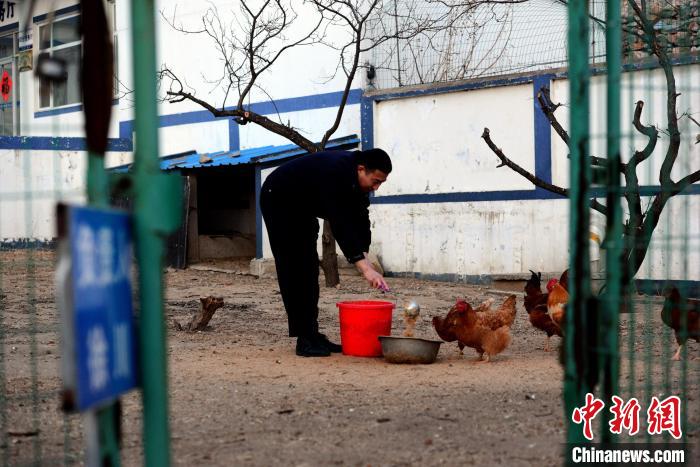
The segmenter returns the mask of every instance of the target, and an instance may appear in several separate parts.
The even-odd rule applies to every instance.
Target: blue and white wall
[[[16,72],[15,86],[21,87],[21,129],[17,137],[0,137],[0,244],[4,247],[49,243],[55,237],[54,208],[57,201],[84,202],[87,158],[81,104],[40,110],[38,104],[38,83],[33,70]],[[329,80],[336,68],[336,54],[326,47],[315,47],[312,53],[307,49],[292,50],[258,82],[267,94],[255,89],[246,103],[256,112],[298,128],[308,138],[319,141],[333,121],[344,85],[340,76]],[[231,119],[214,119],[209,112],[194,104],[185,102],[176,104],[163,103],[159,105],[160,156],[192,150],[202,153],[253,148],[290,142],[252,124],[240,127]],[[219,56],[211,42],[201,35],[186,35],[172,29],[161,16],[157,14],[158,61],[174,71],[204,99],[221,106],[223,93],[208,81],[219,74]],[[132,86],[130,11],[128,0],[117,0],[114,7],[118,56],[118,76],[122,86],[119,99],[115,99],[109,136],[110,142],[106,159],[107,166],[121,165],[133,161],[133,94],[128,93]],[[230,18],[235,5],[228,1],[205,2],[164,1],[157,2],[157,9],[169,18],[176,11],[177,22],[186,27],[199,28],[202,16],[211,3],[216,4],[221,14]],[[50,9],[54,7],[54,20],[77,14],[79,9],[77,0],[36,0],[28,29],[33,38],[34,61],[38,55],[38,27],[50,20]],[[335,136],[359,134],[361,91],[359,85],[351,91],[344,115]],[[24,33],[27,2],[17,2],[13,19],[0,23],[0,32],[13,31]],[[309,27],[309,21],[302,14],[297,24],[299,28]]]
[[[553,272],[564,270],[568,261],[568,202],[536,187],[506,167],[497,168],[499,161],[480,137],[485,126],[491,130],[491,137],[509,158],[544,180],[568,188],[568,148],[550,127],[535,99],[541,86],[550,86],[552,101],[564,104],[556,114],[564,127],[568,129],[568,81],[564,72],[460,83],[433,89],[421,88],[367,95],[364,129],[370,127],[373,133],[363,132],[363,139],[387,150],[393,156],[395,171],[373,200],[373,246],[388,270],[448,279],[477,280],[483,275],[529,274],[528,269]],[[694,215],[700,207],[700,190],[697,185],[669,202],[654,236],[647,260],[640,271],[639,278],[700,280],[700,217]],[[623,74],[622,97],[623,160],[627,160],[635,149],[642,149],[647,140],[631,126],[634,103],[641,98],[647,103],[641,121],[665,128],[665,81],[660,70],[639,70]],[[605,156],[605,75],[593,77],[591,93],[592,154]],[[673,177],[675,181],[700,168],[700,145],[693,144],[700,129],[686,117],[680,121],[683,140]],[[700,112],[700,64],[676,66],[676,78],[680,92],[679,111]],[[651,159],[638,168],[640,183],[649,194],[658,189],[658,173],[669,139],[662,134]],[[596,212],[592,216],[596,231],[603,231],[604,221]],[[644,208],[652,197],[643,197]]]
[[[337,136],[361,135],[363,147],[383,147],[393,156],[395,171],[372,200],[373,248],[388,271],[448,279],[475,280],[484,275],[522,274],[531,269],[552,272],[563,270],[567,264],[568,202],[537,188],[505,167],[497,168],[498,161],[480,137],[484,127],[489,127],[494,141],[512,160],[546,180],[568,186],[567,150],[539,110],[535,97],[541,85],[551,85],[553,101],[568,103],[568,83],[564,72],[537,71],[532,74],[461,82],[446,85],[363,92],[362,76],[355,81]],[[39,112],[36,102],[38,87],[32,71],[17,72],[21,95],[21,136],[0,139],[0,243],[10,245],[25,238],[44,243],[54,238],[53,207],[57,200],[84,200],[86,162],[81,105]],[[334,118],[344,82],[340,77],[328,80],[335,70],[336,52],[317,46],[292,51],[259,82],[275,102],[256,89],[249,102],[253,110],[301,129],[309,139],[319,140]],[[230,119],[216,119],[193,103],[160,104],[160,155],[194,150],[202,153],[288,143],[252,124],[241,127]],[[650,278],[674,277],[700,280],[700,244],[700,217],[687,214],[699,211],[698,189],[672,199],[657,230],[652,250],[639,276]],[[218,54],[204,36],[184,35],[172,29],[158,16],[158,60],[176,72],[200,97],[221,106],[224,94],[208,81],[218,74]],[[660,72],[640,70],[624,74],[623,130],[639,148],[645,142],[629,125],[635,100],[647,101],[643,120],[665,127],[663,112],[664,84]],[[107,165],[119,165],[132,160],[133,114],[130,94],[115,102]],[[120,79],[126,88],[132,88],[129,2],[117,0],[116,11]],[[681,93],[679,111],[700,112],[699,68],[696,64],[677,67]],[[591,121],[594,129],[593,153],[604,155],[603,76],[593,80]],[[674,177],[700,167],[700,145],[692,145],[696,132],[687,118],[681,121],[684,140]],[[186,26],[196,27],[208,3],[162,0],[157,7],[169,18],[177,8],[177,18]],[[30,28],[35,34],[53,1],[37,1]],[[659,168],[639,171],[643,182],[653,192]],[[55,2],[59,15],[75,13],[77,3],[65,0]],[[259,229],[263,237],[257,255],[270,259],[264,228]],[[660,161],[668,141],[663,134],[653,158]],[[25,1],[17,4],[17,27],[23,27]],[[567,107],[559,109],[557,117],[568,128]],[[257,184],[262,182],[270,169],[258,170]],[[230,2],[216,1],[221,12],[231,8]],[[672,253],[680,242],[688,254]],[[633,147],[631,143],[624,146],[626,158]]]

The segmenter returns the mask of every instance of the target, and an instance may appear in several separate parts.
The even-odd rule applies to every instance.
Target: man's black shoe
[[[325,357],[330,356],[330,350],[323,345],[315,340],[300,336],[297,338],[296,351],[296,355],[304,357]]]
[[[342,352],[342,346],[334,343],[328,340],[328,339],[325,335],[321,333],[317,333],[316,337],[316,341],[326,348],[331,352],[338,353]]]

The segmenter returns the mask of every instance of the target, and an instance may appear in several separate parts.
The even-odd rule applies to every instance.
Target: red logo
[[[623,400],[617,396],[612,396],[613,405],[609,410],[614,414],[614,418],[609,421],[610,432],[616,434],[621,434],[623,429],[628,430],[629,435],[635,435],[639,430],[639,420],[640,404],[636,398],[631,398],[627,403],[623,405]]]
[[[12,87],[12,80],[7,70],[5,70],[2,75],[0,82],[0,91],[2,95],[3,101],[6,102],[9,100]]]
[[[650,435],[657,434],[667,431],[676,439],[680,439],[682,434],[680,426],[680,410],[681,402],[679,396],[670,396],[661,402],[657,397],[653,396],[649,407],[647,411],[648,425],[648,432]]]
[[[572,416],[572,421],[578,424],[584,422],[583,433],[587,440],[593,440],[592,426],[592,421],[598,413],[602,410],[605,405],[603,401],[594,397],[592,393],[586,393],[586,404],[582,407],[574,409]]]

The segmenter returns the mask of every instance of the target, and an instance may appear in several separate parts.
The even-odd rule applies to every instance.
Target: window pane
[[[21,111],[20,106],[21,102],[20,87],[21,86],[17,85],[14,88],[14,99],[15,123],[15,135],[21,135],[21,123],[20,119]],[[13,66],[16,74],[14,75],[18,78],[18,71],[17,59],[14,59]]]
[[[51,86],[49,81],[44,78],[40,78],[40,108],[50,107],[51,103],[50,100],[50,96]]]
[[[6,35],[1,37],[0,38],[0,59],[4,59],[12,56],[14,51],[14,35]]]
[[[115,35],[113,36],[114,40],[113,46],[114,48],[114,72],[113,97],[118,98],[120,90],[120,85],[118,77],[119,76],[118,69],[118,49],[117,36]]]
[[[81,47],[79,45],[59,50],[54,52],[53,56],[66,62],[67,76],[66,82],[54,84],[54,106],[58,106],[77,103],[81,102],[80,83],[80,59]]]
[[[68,18],[64,20],[58,21],[53,24],[53,41],[52,43],[54,47],[66,44],[80,40],[79,21],[79,16],[73,16],[75,17]]]
[[[0,97],[0,135],[7,136],[13,136],[13,115],[12,108],[14,100],[13,97],[14,86],[11,87],[7,101]],[[12,67],[10,63],[6,64],[0,65],[0,77],[6,72],[12,77]]]
[[[40,32],[40,37],[39,46],[41,50],[42,50],[46,49],[50,47],[50,26],[48,25],[44,25],[46,26],[41,26],[39,30]]]

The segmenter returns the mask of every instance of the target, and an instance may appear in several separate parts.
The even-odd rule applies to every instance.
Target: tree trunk
[[[336,287],[339,283],[339,277],[335,239],[333,235],[328,221],[324,220],[323,224],[322,245],[322,254],[321,267],[324,272],[326,287]]]
[[[656,195],[653,202],[644,219],[633,231],[632,235],[628,234],[623,235],[623,245],[626,245],[622,255],[623,266],[625,266],[622,277],[623,285],[631,284],[642,265],[648,252],[649,245],[653,234],[657,226],[666,203],[673,195],[668,192],[663,192]]]

